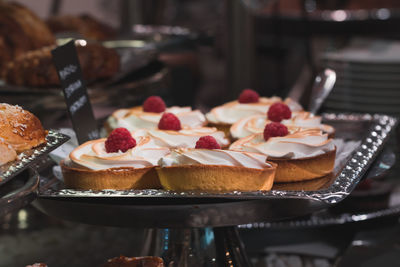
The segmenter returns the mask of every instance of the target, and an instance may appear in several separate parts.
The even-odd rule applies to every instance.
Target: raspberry
[[[111,133],[105,142],[105,148],[107,153],[112,153],[120,151],[125,152],[130,149],[136,146],[136,141],[131,135],[129,131],[125,128],[115,128]]]
[[[144,101],[143,106],[143,111],[148,112],[160,113],[165,111],[166,110],[166,106],[164,101],[163,101],[161,97],[157,96],[150,96]]]
[[[238,100],[240,104],[241,103],[254,103],[259,102],[259,94],[255,91],[250,89],[246,89],[241,92],[241,93]]]
[[[264,137],[265,141],[268,141],[269,138],[274,137],[285,136],[288,134],[288,130],[286,126],[278,122],[273,122],[266,125],[264,131]]]
[[[164,113],[161,118],[158,124],[158,128],[162,130],[173,130],[177,131],[181,130],[181,125],[179,120],[174,114],[170,113]]]
[[[275,122],[279,122],[283,120],[284,119],[290,119],[292,115],[292,113],[290,109],[287,105],[283,103],[278,102],[271,105],[267,113],[267,115],[268,119]]]
[[[195,149],[201,148],[206,149],[221,149],[220,145],[219,145],[214,137],[210,136],[202,136],[204,137],[200,137],[198,141],[196,143]]]

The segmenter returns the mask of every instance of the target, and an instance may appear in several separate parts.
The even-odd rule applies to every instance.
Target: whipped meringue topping
[[[230,146],[230,149],[240,151],[245,151],[261,153],[270,157],[274,158],[297,159],[317,156],[336,149],[332,139],[328,139],[328,134],[324,134],[320,129],[311,128],[313,129],[289,128],[289,134],[283,137],[273,137],[265,141],[262,133],[250,135],[250,136],[239,139]]]
[[[132,132],[132,136],[136,139],[140,137],[150,137],[153,146],[157,147],[180,148],[194,148],[196,144],[200,137],[205,136],[211,136],[215,138],[218,143],[221,147],[225,147],[229,145],[230,141],[226,138],[224,132],[218,130],[214,127],[203,127],[199,128],[189,129],[184,129],[179,131],[159,130],[152,130],[140,129]]]
[[[142,107],[136,107],[129,109],[120,109],[114,112],[107,120],[109,127],[113,129],[120,127],[124,127],[130,131],[133,131],[139,129],[157,129],[159,121],[163,113],[144,112]],[[183,128],[196,128],[204,126],[206,122],[205,116],[198,110],[194,110],[190,107],[182,107],[172,106],[174,107],[167,108],[165,112],[174,114],[178,117],[180,121]]]
[[[141,168],[153,166],[156,166],[159,160],[170,152],[169,148],[160,147],[156,147],[151,142],[150,138],[143,137],[145,138],[136,139],[137,143],[135,147],[124,152],[111,153],[107,153],[105,147],[106,138],[86,142],[75,149],[70,153],[69,158],[74,164],[93,170],[102,170],[112,168],[126,167]]]
[[[217,124],[221,123],[226,124],[232,124],[243,118],[253,115],[260,114],[265,115],[272,104],[278,102],[282,102],[282,99],[279,97],[274,97],[268,98],[264,97],[260,97],[259,102],[255,103],[240,103],[236,101],[229,102],[221,106],[213,108],[210,112],[206,114],[206,117],[209,122]],[[287,97],[283,103],[287,104],[292,111],[299,111],[303,109],[298,103],[294,101]]]
[[[233,124],[230,130],[232,137],[236,139],[242,138],[256,133],[262,133],[264,130],[266,124],[272,122],[267,119],[265,114],[262,115],[259,114],[251,116],[242,119]],[[303,111],[292,112],[292,118],[280,122],[288,127],[298,127],[306,129],[309,128],[319,128],[324,132],[330,134],[334,132],[334,127],[321,123],[321,117],[313,115],[309,112]]]
[[[160,159],[159,164],[162,167],[182,165],[199,165],[197,164],[207,165],[239,166],[258,169],[263,169],[267,167],[271,167],[271,165],[266,161],[267,157],[263,154],[247,152],[225,150],[215,149],[201,149],[181,148],[172,150],[170,154]]]

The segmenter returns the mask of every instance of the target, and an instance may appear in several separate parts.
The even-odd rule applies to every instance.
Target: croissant
[[[4,141],[0,139],[0,166],[16,159],[17,158],[17,154],[15,150],[8,144],[4,142]]]
[[[39,119],[34,115],[18,106],[15,106],[4,103],[0,103],[0,137],[3,142],[7,144],[18,153],[22,152],[22,151],[36,147],[42,144],[46,143],[46,139],[47,131],[43,129],[42,125]]]

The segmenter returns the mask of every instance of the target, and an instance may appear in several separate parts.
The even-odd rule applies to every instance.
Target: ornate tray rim
[[[18,155],[18,159],[2,166],[0,166],[0,186],[6,183],[16,176],[24,170],[29,167],[36,163],[46,155],[67,141],[69,137],[63,134],[50,130],[46,137],[46,144],[37,147],[23,152]]]
[[[380,210],[368,212],[350,213],[343,213],[324,218],[325,217],[310,217],[309,219],[284,221],[251,223],[243,225],[239,225],[239,228],[244,229],[302,229],[320,227],[342,225],[353,223],[357,223],[386,218],[399,216],[400,212],[400,206],[396,206]]]
[[[283,198],[301,199],[321,202],[330,205],[337,203],[346,197],[351,192],[380,152],[396,126],[398,122],[397,118],[387,115],[379,114],[343,114],[328,113],[322,115],[324,120],[333,121],[368,121],[372,123],[368,133],[362,141],[361,145],[356,149],[336,178],[334,183],[330,187],[326,189],[315,191],[284,191],[278,190],[264,191],[242,192],[238,191],[219,193],[195,192],[178,192],[154,189],[144,190],[83,190],[63,189],[59,190],[49,189],[39,191],[39,198],[104,198],[108,197],[135,198],[198,198],[219,199],[242,200],[261,200]]]
[[[329,209],[322,210],[312,214],[307,218],[295,218],[288,220],[269,222],[259,222],[239,225],[239,228],[248,229],[280,229],[284,230],[295,229],[305,229],[318,227],[333,226],[345,225],[357,223],[361,223],[376,220],[380,220],[394,218],[398,217],[400,214],[400,203],[397,201],[388,205],[388,207],[374,210],[358,211],[345,211],[336,213]],[[398,198],[400,195],[400,186],[398,185],[392,184],[395,188],[391,195],[391,196]]]

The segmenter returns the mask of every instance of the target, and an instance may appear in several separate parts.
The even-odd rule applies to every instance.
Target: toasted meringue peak
[[[222,147],[226,147],[231,143],[225,136],[224,132],[218,130],[214,127],[200,127],[202,128],[184,129],[179,131],[157,130],[152,130],[140,129],[131,133],[135,139],[141,137],[149,137],[155,146],[159,147],[178,148],[194,148],[197,142],[200,137],[209,135],[214,137],[218,143]]]
[[[236,139],[242,138],[256,133],[262,133],[264,129],[266,124],[270,123],[270,122],[265,115],[256,114],[242,119],[233,124],[230,130],[232,137]],[[304,129],[313,128],[319,128],[324,132],[330,134],[334,132],[333,127],[321,123],[321,117],[313,115],[309,112],[303,111],[297,111],[292,113],[292,118],[280,122],[288,127],[299,127]]]
[[[263,154],[239,151],[235,151],[215,149],[202,149],[182,148],[172,150],[170,154],[160,159],[159,164],[161,167],[181,165],[194,165],[198,164],[207,165],[238,166],[246,167],[248,168],[263,169],[272,166],[266,161],[267,157]]]
[[[142,168],[152,166],[156,166],[159,159],[169,153],[169,148],[156,146],[151,142],[150,138],[137,138],[137,144],[134,148],[130,149],[125,152],[109,153],[106,152],[104,143],[105,143],[106,138],[86,142],[75,149],[70,153],[69,157],[72,162],[80,166],[93,170],[102,170],[112,168],[125,167]]]
[[[232,124],[243,118],[256,114],[265,115],[272,104],[278,102],[282,102],[282,99],[278,97],[270,97],[272,98],[261,97],[257,103],[240,103],[236,101],[229,102],[225,104],[214,108],[208,113],[206,115],[207,120],[212,123],[219,124],[219,123],[226,124]],[[292,111],[299,111],[303,108],[296,102],[288,98],[283,102],[289,106]]]
[[[267,155],[268,157],[277,158],[295,159],[306,158],[321,155],[327,152],[335,149],[334,143],[328,138],[328,134],[324,134],[321,130],[317,128],[303,129],[295,127],[288,127],[289,131],[289,134],[283,137],[273,137],[265,141],[262,133],[254,134],[240,139],[233,143],[230,147],[231,150],[255,152]]]

